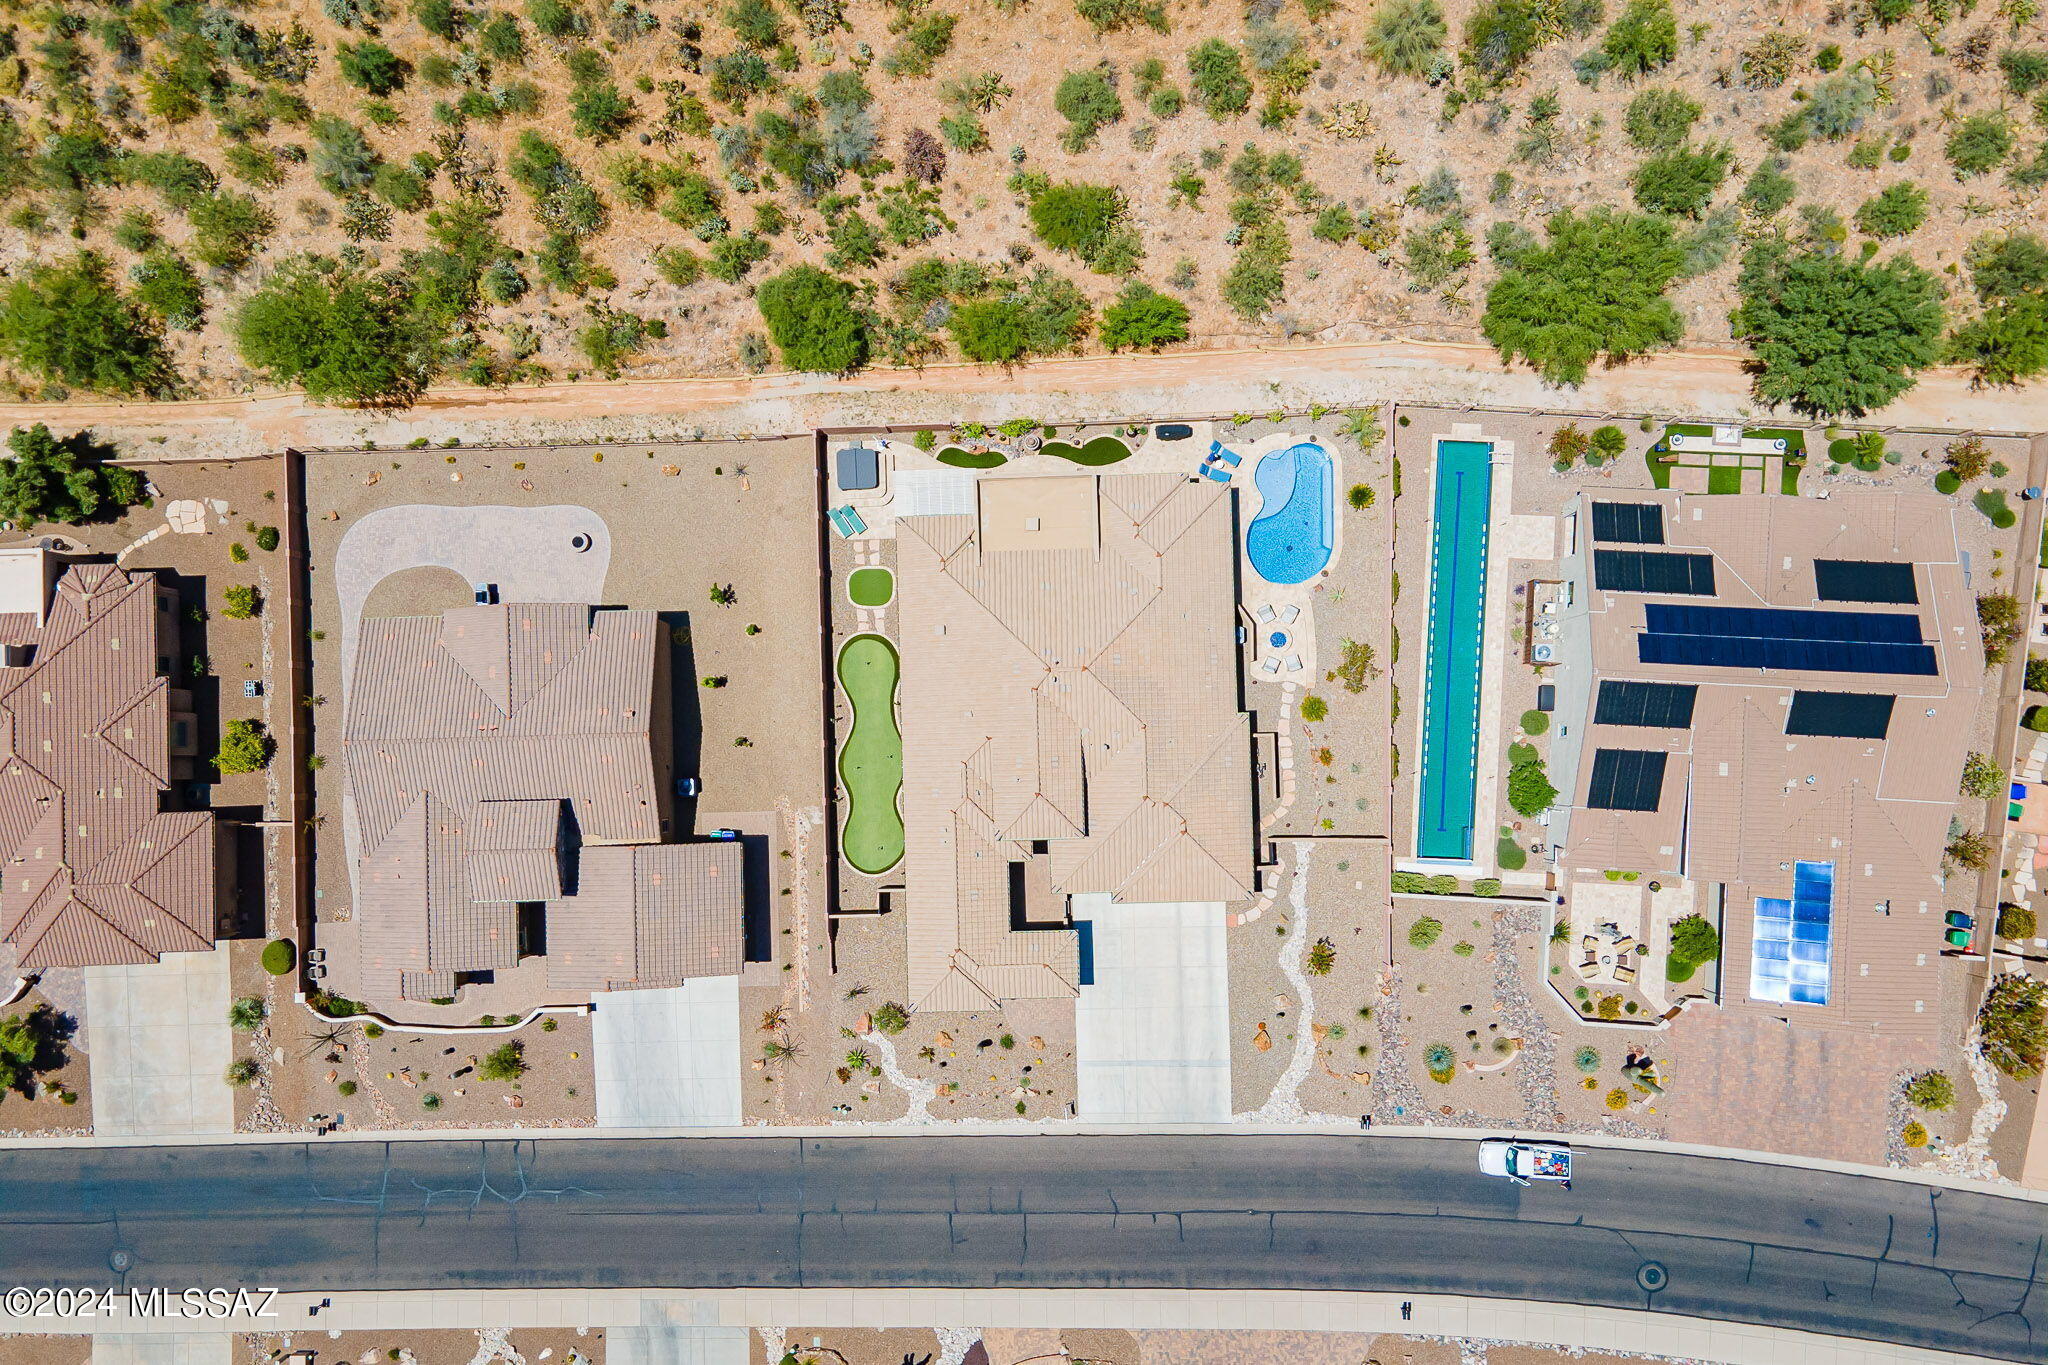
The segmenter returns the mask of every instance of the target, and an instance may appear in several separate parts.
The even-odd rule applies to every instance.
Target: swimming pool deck
[[[1414,853],[1397,867],[1491,876],[1496,831],[1503,815],[1500,791],[1502,674],[1509,612],[1507,576],[1497,571],[1511,517],[1513,443],[1486,437],[1476,424],[1460,423],[1433,437],[1430,467],[1431,546],[1430,607],[1422,657],[1424,703],[1418,721],[1419,758],[1414,781]],[[1454,445],[1484,450],[1475,467],[1471,453],[1451,471],[1467,480],[1464,496],[1475,496],[1469,480],[1483,471],[1488,507],[1482,545],[1458,547],[1463,556],[1480,559],[1480,581],[1448,585],[1458,598],[1451,611],[1465,614],[1468,622],[1452,636],[1451,658],[1471,658],[1478,677],[1466,682],[1466,670],[1454,667],[1448,679],[1439,678],[1432,665],[1437,647],[1435,632],[1446,627],[1437,609],[1437,593],[1442,589],[1438,519],[1446,467],[1440,447]],[[1448,744],[1456,755],[1447,768],[1440,754]],[[1471,734],[1470,750],[1457,737]]]

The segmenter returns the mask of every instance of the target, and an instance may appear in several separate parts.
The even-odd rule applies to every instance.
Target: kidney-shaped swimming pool
[[[1333,550],[1334,515],[1332,462],[1326,451],[1316,443],[1304,442],[1264,456],[1253,474],[1263,501],[1263,509],[1246,531],[1246,552],[1256,573],[1273,584],[1297,584],[1307,581],[1328,566]]]

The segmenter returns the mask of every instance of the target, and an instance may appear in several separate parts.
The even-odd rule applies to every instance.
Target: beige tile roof
[[[1717,596],[1672,598],[1602,591],[1581,580],[1593,671],[1597,678],[1698,684],[1691,730],[1596,725],[1589,714],[1569,723],[1580,752],[1564,862],[1579,869],[1625,868],[1726,886],[1724,996],[1729,1003],[1804,1022],[1914,1034],[1936,1026],[1924,1005],[1939,993],[1933,965],[1939,948],[1942,851],[1984,673],[1972,595],[1964,582],[1949,500],[1931,495],[1849,492],[1824,500],[1762,495],[1630,494],[1623,500],[1664,506],[1666,548],[1713,554]],[[1636,651],[1646,603],[1663,600],[1729,606],[1916,613],[1937,655],[1938,674],[1926,676],[1644,664]],[[1747,1001],[1754,899],[1789,896],[1797,861],[1835,863],[1834,933],[1829,1004],[1812,1006]],[[1670,755],[1657,811],[1598,811],[1586,806],[1592,754],[1602,748],[1664,748]],[[1887,694],[1897,698],[1884,740],[1785,734],[1788,709],[1797,690]],[[1918,604],[1827,602],[1816,598],[1815,559],[1912,563]],[[1580,504],[1578,550],[1591,548],[1591,518]]]
[[[33,648],[26,666],[0,669],[0,938],[13,945],[22,969],[153,962],[165,953],[211,949],[216,926],[215,820],[207,811],[160,811],[160,799],[170,786],[168,683],[158,674],[159,628],[156,578],[107,564],[78,564],[64,571],[55,588],[44,628],[14,630],[9,642]]]
[[[584,971],[581,980],[669,984],[676,971],[718,961],[727,936],[739,935],[738,902],[676,881],[715,875],[726,855],[700,856],[680,848],[614,850],[609,846],[650,845],[660,838],[663,806],[654,754],[657,651],[665,639],[655,612],[547,603],[466,607],[432,617],[371,618],[363,623],[346,721],[342,761],[363,851],[356,882],[363,989],[374,998],[429,998],[451,994],[457,974],[511,967],[519,961],[518,903],[547,902],[550,953],[558,941],[591,954],[606,935],[633,946],[627,971]],[[646,915],[644,933],[636,927],[641,905],[672,909]],[[730,924],[696,924],[697,908]],[[566,897],[571,862],[581,880]],[[736,972],[736,953],[720,966]]]
[[[911,998],[922,1008],[977,1009],[1004,998],[1070,995],[1076,988],[1078,959],[1070,930],[1011,927],[1009,869],[1042,840],[1054,893],[1104,892],[1123,902],[1245,899],[1254,887],[1249,730],[1238,704],[1234,606],[1235,537],[1227,494],[1214,484],[1165,475],[986,477],[978,482],[978,514],[906,517],[897,524]]]
[[[676,986],[693,977],[737,974],[743,959],[743,849],[737,840],[693,844],[589,848],[581,859],[577,894],[552,903],[549,910],[548,979],[557,988],[611,990]]]

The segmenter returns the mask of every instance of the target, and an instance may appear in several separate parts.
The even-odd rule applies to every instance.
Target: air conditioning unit
[[[1532,645],[1531,652],[1532,660],[1537,663],[1550,663],[1555,661],[1555,645],[1549,642],[1537,642]]]

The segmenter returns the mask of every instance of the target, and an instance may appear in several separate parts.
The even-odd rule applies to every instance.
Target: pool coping
[[[1490,731],[1486,689],[1494,632],[1496,572],[1494,545],[1503,464],[1512,472],[1513,446],[1475,431],[1462,433],[1454,423],[1450,431],[1430,434],[1428,485],[1424,504],[1429,508],[1429,584],[1418,670],[1420,700],[1416,710],[1416,760],[1411,787],[1411,821],[1404,844],[1410,850],[1404,858],[1397,848],[1394,869],[1474,876],[1487,875],[1492,869],[1483,832],[1498,820],[1497,803],[1483,800],[1486,785],[1482,762]],[[1483,551],[1477,670],[1474,681],[1477,690],[1472,729],[1472,802],[1470,846],[1464,859],[1425,855],[1419,849],[1424,814],[1423,784],[1426,768],[1432,650],[1435,640],[1437,500],[1442,462],[1439,448],[1447,441],[1485,446],[1488,500]]]

